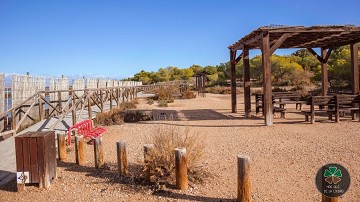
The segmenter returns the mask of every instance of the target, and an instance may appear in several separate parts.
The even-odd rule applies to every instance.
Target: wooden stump
[[[127,160],[126,143],[125,141],[118,141],[117,144],[117,153],[118,169],[118,173],[121,175],[126,175],[128,172]]]
[[[95,168],[100,169],[98,168],[102,168],[104,165],[104,156],[102,142],[102,137],[98,137],[94,139],[94,150],[95,164]]]
[[[76,135],[75,138],[75,147],[76,163],[78,165],[83,165],[84,161],[84,140],[83,135]]]
[[[176,188],[182,190],[186,190],[188,187],[188,182],[187,167],[186,148],[176,148],[175,151],[175,160],[176,178]]]
[[[328,197],[324,195],[322,195],[322,202],[339,202],[339,197],[333,197],[335,198]]]
[[[246,155],[238,155],[238,191],[237,202],[250,202],[251,200],[251,190],[250,171],[250,157]]]
[[[65,139],[67,135],[66,133],[58,133],[57,135],[58,151],[58,156],[60,161],[62,161],[66,160],[66,141]]]
[[[151,179],[152,166],[151,165],[152,163],[151,152],[154,148],[154,144],[145,144],[144,147],[144,161],[145,165],[146,175],[145,177],[147,181],[150,181]]]

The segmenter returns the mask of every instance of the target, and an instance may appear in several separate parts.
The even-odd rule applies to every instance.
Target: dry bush
[[[98,113],[94,119],[94,123],[96,126],[101,125],[109,126],[110,125],[119,125],[123,123],[124,121],[124,117],[122,113],[123,111],[136,108],[136,103],[139,103],[135,100],[128,102],[124,102],[120,104],[117,108],[114,108],[107,112],[99,113]]]
[[[169,101],[174,100],[174,96],[179,94],[179,89],[177,87],[170,85],[168,86],[164,86],[157,90],[156,94],[156,98],[154,99],[161,100],[165,100]]]
[[[186,149],[187,162],[190,179],[194,179],[199,180],[199,177],[194,176],[194,174],[199,173],[199,166],[205,150],[204,139],[199,137],[199,135],[191,133],[189,127],[185,127],[181,130],[172,126],[164,126],[157,128],[154,134],[148,141],[154,144],[154,149],[150,153],[150,160],[145,167],[145,174],[150,168],[150,177],[153,182],[162,183],[172,183],[175,178],[175,160],[174,151],[176,148],[185,147]]]
[[[196,94],[192,91],[188,90],[187,90],[183,91],[183,92],[180,97],[180,99],[192,99],[196,98]]]
[[[231,94],[231,87],[223,86],[212,86],[214,87],[209,87],[205,88],[205,93],[222,94]],[[243,92],[243,88],[238,87],[237,86],[236,91],[238,94],[242,94]]]
[[[124,119],[123,117],[124,122],[128,123],[132,123],[142,121],[147,121],[152,120],[152,116],[143,112],[139,111],[126,111],[124,115]]]
[[[123,118],[121,115],[122,109],[120,108],[116,108],[109,111],[108,112],[98,113],[94,119],[94,123],[96,126],[101,125],[109,126],[110,125],[118,125],[123,123]]]
[[[168,101],[164,100],[159,100],[158,103],[158,107],[168,107]]]
[[[154,102],[155,101],[151,98],[148,98],[147,100],[147,104],[152,105]]]

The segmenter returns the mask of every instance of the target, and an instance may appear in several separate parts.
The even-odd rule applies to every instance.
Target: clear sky
[[[97,0],[0,0],[0,72],[24,74],[28,72],[33,75],[55,76],[62,75],[103,75],[107,77],[121,78],[130,76],[142,70],[151,71],[156,71],[161,67],[174,66],[182,68],[186,68],[195,63],[203,66],[220,64],[229,60],[229,53],[228,46],[253,30],[261,26],[273,24],[290,25],[305,25],[354,24],[360,27],[360,0],[303,0],[299,1],[285,0],[174,0]],[[289,54],[289,50],[285,51],[279,50],[276,54]],[[253,50],[252,55],[260,53]]]

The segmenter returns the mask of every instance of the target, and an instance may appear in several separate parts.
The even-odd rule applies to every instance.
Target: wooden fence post
[[[75,147],[76,163],[78,165],[83,165],[84,161],[84,140],[83,135],[77,135],[76,133],[75,138]]]
[[[100,168],[104,166],[104,156],[102,142],[102,137],[98,137],[94,139],[93,138],[94,144],[94,150],[95,164],[95,168]]]
[[[246,155],[238,155],[238,189],[237,202],[250,202],[252,198],[251,195],[251,190],[250,171],[250,157]]]
[[[182,190],[186,190],[188,187],[188,182],[187,167],[186,148],[182,148],[184,147],[180,148],[176,148],[175,151],[175,161],[176,179],[176,188]]]
[[[92,120],[92,108],[91,105],[92,107],[91,102],[91,96],[89,96],[88,101],[88,119],[91,120]],[[90,94],[89,90],[88,93]]]
[[[121,175],[126,175],[128,173],[127,160],[126,143],[125,141],[119,141],[116,143],[117,147],[117,153],[118,169],[118,173]]]
[[[62,161],[66,160],[66,154],[67,156],[66,149],[66,139],[65,141],[67,133],[66,132],[64,133],[58,133],[57,135],[58,151],[58,156],[60,161]]]
[[[154,144],[145,144],[144,147],[144,160],[146,173],[146,177],[145,175],[147,181],[150,181],[151,175],[151,173],[152,169],[150,164],[152,163],[151,152],[154,148]]]
[[[322,195],[322,202],[339,202],[339,197],[333,197],[333,198],[325,196],[326,195]]]

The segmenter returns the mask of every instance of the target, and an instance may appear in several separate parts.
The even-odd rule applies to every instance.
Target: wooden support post
[[[237,109],[236,92],[236,65],[235,61],[236,55],[236,51],[230,50],[230,56],[231,74],[231,105],[232,113],[237,113]]]
[[[250,157],[246,155],[238,155],[237,159],[238,167],[238,189],[237,202],[248,202],[252,201],[251,192],[251,188],[250,171],[251,173],[250,164]]]
[[[152,157],[151,156],[151,152],[154,148],[154,144],[145,144],[144,147],[144,159],[146,175],[145,177],[147,181],[150,181],[151,179],[152,165],[151,165],[153,161]]]
[[[111,89],[110,92],[110,111],[112,109],[113,101],[113,89]]]
[[[77,120],[76,119],[76,107],[74,107],[72,111],[72,124],[75,125]],[[76,99],[73,91],[72,94],[72,98],[71,96],[72,102],[72,107],[76,105]]]
[[[328,90],[328,75],[327,62],[323,60],[321,61],[322,73],[321,77],[322,81],[322,95],[325,96],[327,94]],[[327,51],[323,48],[321,48],[321,58],[325,58],[327,54]]]
[[[95,164],[95,168],[97,168],[98,169],[103,167],[104,165],[104,155],[102,143],[102,137],[98,137],[93,140],[94,142],[94,150]]]
[[[322,202],[339,202],[339,197],[328,197],[324,195],[322,195]]]
[[[358,45],[356,44],[350,44],[351,59],[352,77],[352,90],[353,94],[359,94],[359,71],[358,54]]]
[[[88,119],[91,120],[92,120],[92,111],[91,98],[89,97],[91,97],[89,94],[88,102]],[[88,92],[89,93],[90,95],[90,92]]]
[[[102,113],[104,108],[104,104],[103,101],[104,103],[103,96],[103,91],[104,90],[100,89],[100,105],[101,109],[100,109]]]
[[[84,140],[83,135],[75,135],[75,147],[76,163],[78,165],[83,165],[84,161]]]
[[[15,131],[16,134],[16,114],[15,109],[12,109],[11,112],[11,129]]]
[[[65,140],[67,135],[66,132],[64,133],[58,133],[57,135],[58,151],[58,157],[60,161],[62,161],[66,160],[67,155],[66,150],[66,140]]]
[[[40,97],[39,95],[37,98],[38,100],[38,104],[39,116],[40,122],[43,118],[43,111],[44,107],[43,109],[43,103],[41,98]]]
[[[119,141],[116,143],[117,147],[117,153],[118,169],[118,173],[121,175],[127,175],[128,171],[127,160],[126,143],[125,141]]]
[[[268,126],[273,125],[273,111],[272,94],[271,73],[270,50],[269,35],[268,31],[263,33],[262,42],[262,52],[263,80],[263,110],[265,118],[265,125]]]
[[[243,52],[243,61],[244,87],[244,96],[245,112],[245,116],[246,118],[250,118],[251,116],[251,101],[250,82],[250,72],[249,55],[249,51],[248,49],[244,47]]]
[[[59,111],[62,111],[62,102],[61,91],[58,91],[58,99]]]
[[[185,190],[188,189],[188,182],[187,167],[186,148],[176,148],[175,151],[175,161],[176,179],[176,188],[181,190]]]

